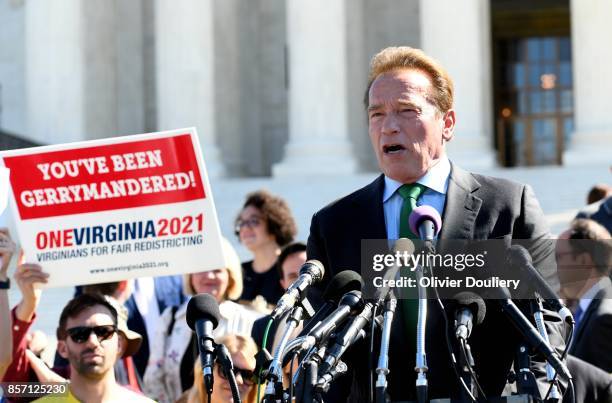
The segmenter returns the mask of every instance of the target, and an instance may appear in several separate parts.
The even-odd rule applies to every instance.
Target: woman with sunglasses
[[[198,359],[198,351],[194,333],[186,323],[187,301],[180,306],[167,308],[162,315],[154,338],[151,345],[151,351],[144,378],[144,392],[158,402],[173,402],[193,385],[193,372],[194,364]],[[253,322],[263,315],[233,301],[238,298],[242,290],[242,277],[240,261],[234,249],[226,238],[222,238],[222,247],[228,267],[209,271],[184,275],[183,290],[186,296],[204,293],[212,295],[218,301],[221,318],[213,334],[216,339],[228,334],[239,334],[250,335]]]
[[[263,190],[260,190],[247,195],[244,205],[235,222],[235,232],[241,243],[253,254],[253,259],[242,264],[244,279],[244,288],[240,300],[251,301],[260,294],[268,303],[274,305],[282,295],[284,291],[280,285],[280,278],[275,266],[281,247],[293,241],[297,231],[295,222],[286,201]]]
[[[243,403],[255,403],[256,399],[256,384],[254,381],[255,359],[254,357],[257,352],[257,347],[254,341],[250,337],[231,334],[220,338],[216,343],[225,345],[230,352],[234,368],[234,373],[241,399]],[[229,382],[218,364],[215,364],[214,371],[214,385],[210,403],[222,403],[233,402],[231,390]],[[207,395],[204,387],[203,380],[202,369],[199,361],[195,363],[194,374],[194,386],[178,401],[192,403],[207,403]]]

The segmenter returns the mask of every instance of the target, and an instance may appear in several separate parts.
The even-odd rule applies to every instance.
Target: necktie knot
[[[411,184],[405,184],[401,186],[398,190],[399,194],[404,199],[409,198],[417,200],[426,188],[425,186],[417,183]]]

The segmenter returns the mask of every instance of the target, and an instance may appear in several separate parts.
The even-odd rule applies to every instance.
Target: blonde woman
[[[236,335],[231,334],[218,339],[217,343],[225,345],[230,353],[234,367],[234,371],[241,399],[243,403],[256,403],[256,384],[253,377],[255,368],[255,359],[254,357],[257,352],[257,347],[254,341],[248,336]],[[218,364],[215,364],[214,371],[214,386],[210,403],[222,403],[233,402],[230,385]],[[196,362],[194,370],[194,386],[184,395],[187,399],[180,399],[181,402],[196,403],[208,403],[206,393],[203,382],[203,377],[200,362]]]
[[[198,356],[198,352],[194,334],[186,323],[186,315],[187,301],[179,307],[169,307],[162,314],[156,335],[151,346],[151,352],[144,378],[144,393],[160,403],[173,402],[179,398],[183,392],[193,386],[193,368]],[[214,337],[219,338],[226,334],[237,334],[250,335],[253,322],[262,315],[230,300],[240,297],[242,290],[242,277],[240,260],[231,244],[224,237],[222,245],[228,267],[209,271],[184,275],[183,285],[185,295],[190,296],[201,293],[209,293],[217,300],[222,318],[214,332]]]

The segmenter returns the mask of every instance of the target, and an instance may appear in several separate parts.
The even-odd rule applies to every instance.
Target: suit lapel
[[[483,201],[472,194],[480,187],[480,184],[472,175],[451,163],[451,172],[446,199],[440,236],[441,239],[473,239],[474,235],[474,231],[475,221]]]
[[[377,179],[364,188],[363,191],[355,195],[354,203],[359,206],[360,213],[356,215],[356,219],[360,221],[356,227],[362,231],[360,239],[386,239],[387,235],[382,198],[384,189],[384,175],[380,175]]]
[[[602,289],[598,291],[594,298],[592,300],[587,309],[583,314],[578,327],[575,332],[574,340],[579,341],[586,328],[591,316],[596,312],[600,304],[602,299],[606,298],[610,298],[609,292],[612,290],[612,284],[609,279],[604,279],[605,282]],[[570,352],[574,351],[573,347],[577,344],[572,341],[572,348]]]

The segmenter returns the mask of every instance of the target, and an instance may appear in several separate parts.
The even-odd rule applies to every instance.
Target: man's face
[[[453,135],[456,114],[451,109],[443,115],[429,99],[429,95],[433,90],[429,76],[420,70],[410,69],[399,69],[379,75],[373,82],[369,92],[368,120],[369,124],[369,136],[381,170],[388,177],[402,183],[413,183],[421,177],[445,155],[444,142],[450,141]]]
[[[105,340],[99,340],[95,333],[91,332],[86,340],[81,343],[77,343],[68,335],[65,340],[58,340],[58,351],[61,356],[69,360],[71,366],[79,375],[92,379],[100,379],[110,370],[112,370],[115,363],[122,353],[120,342],[117,331]],[[109,325],[114,324],[110,311],[105,307],[101,305],[96,305],[85,310],[73,318],[68,318],[66,325],[66,330],[78,327],[91,327]]]
[[[598,276],[592,265],[592,261],[587,253],[577,253],[573,249],[569,242],[569,230],[560,235],[556,243],[555,252],[559,278],[561,285],[561,292],[565,298],[578,299],[588,290],[593,280]]]
[[[305,251],[294,253],[288,256],[283,263],[282,268],[283,276],[280,282],[282,287],[286,289],[298,278],[300,269],[307,259]]]

